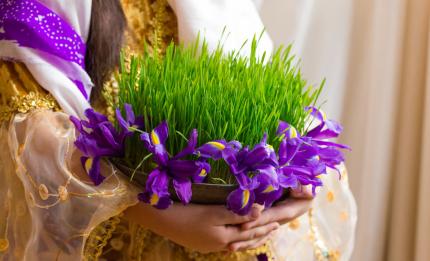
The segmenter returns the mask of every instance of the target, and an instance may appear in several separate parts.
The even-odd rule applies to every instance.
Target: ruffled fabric
[[[86,176],[78,162],[79,154],[74,147],[75,133],[74,127],[69,120],[69,116],[61,112],[55,112],[48,110],[37,110],[27,114],[18,114],[9,122],[3,122],[0,129],[0,167],[1,171],[0,180],[0,198],[4,201],[0,208],[0,221],[1,227],[0,241],[5,245],[1,255],[2,260],[83,260],[83,250],[86,239],[90,233],[97,225],[111,217],[119,214],[128,207],[137,203],[137,191],[127,181],[123,181],[121,176],[108,164],[103,165],[103,173],[109,173],[104,183],[97,187],[93,186]]]

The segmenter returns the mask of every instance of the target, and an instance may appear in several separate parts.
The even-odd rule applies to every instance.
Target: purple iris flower
[[[205,177],[210,170],[210,166],[201,161],[187,160],[181,159],[195,153],[195,148],[197,144],[197,130],[194,129],[191,133],[186,147],[174,157],[170,157],[166,149],[165,144],[168,137],[168,126],[166,122],[163,122],[149,133],[145,133],[141,134],[141,139],[144,143],[145,148],[154,155],[154,160],[158,167],[153,170],[149,175],[144,192],[139,194],[139,199],[159,209],[165,209],[172,203],[168,189],[170,180],[173,180],[173,186],[179,199],[184,205],[190,202],[192,194],[191,185],[191,179],[198,179],[202,176]]]
[[[258,183],[257,179],[248,177],[245,173],[240,173],[235,175],[239,185],[239,188],[230,193],[227,199],[227,208],[235,213],[239,215],[244,215],[248,214],[251,208],[255,201],[255,195],[254,190],[258,187]]]
[[[337,170],[337,166],[344,161],[343,153],[338,149],[349,149],[348,146],[328,141],[326,139],[338,137],[342,130],[342,127],[336,121],[328,120],[324,112],[313,107],[308,107],[305,109],[310,111],[312,117],[317,120],[317,125],[304,136],[301,136],[293,127],[286,123],[281,121],[278,126],[277,135],[281,137],[281,142],[278,153],[279,157],[279,178],[281,187],[289,187],[293,188],[299,185],[312,185],[314,194],[317,186],[322,186],[322,182],[319,176],[327,173],[327,167]]]
[[[166,172],[161,171],[157,168],[152,171],[149,175],[146,184],[145,192],[139,193],[138,198],[141,201],[148,203],[153,206],[159,209],[164,209],[171,205],[172,203],[168,189],[169,183],[169,178]]]
[[[324,112],[314,107],[306,107],[305,110],[310,111],[311,116],[313,116],[319,123],[316,127],[309,131],[306,136],[309,137],[316,139],[320,139],[335,138],[339,136],[343,129],[341,125],[333,120],[329,120]]]
[[[222,158],[225,159],[236,153],[240,150],[242,146],[240,142],[236,141],[233,141],[227,142],[224,140],[214,140],[216,141],[212,141],[208,142],[197,149],[197,155],[202,158],[206,159],[210,158],[214,160],[218,160]]]
[[[88,120],[80,120],[74,116],[70,116],[70,119],[75,126],[79,134],[75,142],[76,147],[82,152],[81,162],[83,167],[95,185],[99,185],[103,181],[105,177],[100,174],[100,161],[102,157],[121,157],[124,153],[124,143],[125,137],[124,133],[117,131],[111,122],[110,123],[105,115],[96,112],[92,109],[87,109],[84,114]]]
[[[290,140],[296,140],[300,138],[301,137],[299,132],[298,132],[296,128],[295,128],[291,125],[283,121],[279,121],[279,122],[276,134],[281,140],[285,139]]]
[[[132,107],[130,104],[125,103],[124,105],[125,115],[126,113],[126,118],[124,119],[119,108],[116,109],[116,118],[119,124],[119,125],[127,136],[130,136],[136,131],[134,130],[143,129],[144,125],[144,122],[143,117],[135,117]]]
[[[309,151],[305,151],[306,146],[302,139],[296,141],[292,141],[285,139],[283,139],[280,144],[278,152],[279,158],[279,167],[278,171],[280,183],[281,187],[288,188],[297,188],[299,184],[306,185],[310,184],[314,186],[318,186],[321,184],[320,180],[315,177],[321,173],[316,174],[312,169],[313,165],[309,165],[310,161],[317,154],[311,154]],[[313,146],[308,147],[313,153],[314,149]]]
[[[278,165],[278,160],[273,147],[266,143],[267,139],[266,133],[261,142],[251,150],[247,147],[243,149],[235,154],[230,154],[225,160],[229,166],[231,171],[235,176],[239,184],[239,188],[232,192],[228,198],[227,203],[228,208],[240,215],[248,214],[251,204],[256,203],[261,204],[269,208],[282,194],[283,189],[279,185],[277,169]]]
[[[333,138],[337,138],[342,131],[342,126],[338,123],[332,120],[327,119],[326,115],[323,111],[318,109],[314,107],[307,107],[306,109],[310,111],[312,116],[319,122],[318,125],[309,131],[306,136],[306,143],[315,148],[316,152],[314,157],[314,161],[317,161],[323,164],[327,167],[334,169],[339,172],[336,166],[345,161],[343,153],[340,149],[345,149],[350,150],[350,147],[345,145],[333,142],[328,141],[325,139]],[[326,172],[322,172],[323,175]]]
[[[350,150],[349,146],[333,142],[326,141],[326,139],[335,138],[339,136],[343,129],[341,125],[337,122],[333,120],[327,119],[326,115],[323,111],[318,109],[314,107],[308,107],[304,108],[309,111],[312,117],[318,121],[318,125],[306,133],[306,137],[311,138],[312,142],[322,146],[333,147]]]
[[[200,171],[199,172],[194,174],[192,178],[195,184],[196,183],[203,183],[205,180],[207,176],[211,171],[211,167],[210,164],[203,159],[196,161],[196,163],[199,167]]]

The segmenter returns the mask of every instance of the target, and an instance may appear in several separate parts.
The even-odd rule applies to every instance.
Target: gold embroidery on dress
[[[145,43],[151,51],[155,46],[159,52],[163,52],[171,42],[178,42],[177,22],[175,14],[167,2],[167,0],[122,0],[123,7],[128,23],[128,29],[126,33],[127,46],[129,47],[132,53],[139,54],[143,54]]]
[[[121,220],[120,218],[122,215],[117,216],[113,217],[99,225],[92,231],[86,242],[84,251],[85,255],[85,260],[91,261],[96,260],[101,256],[103,252],[103,248],[108,244],[108,240],[112,237],[112,233],[114,232]]]
[[[59,107],[53,96],[41,88],[34,79],[30,73],[23,64],[3,61],[0,61],[0,122],[10,120],[16,113],[27,113],[37,109],[49,109],[57,111]]]

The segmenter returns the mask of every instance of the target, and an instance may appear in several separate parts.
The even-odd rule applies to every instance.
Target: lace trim
[[[84,255],[84,260],[90,261],[94,260],[98,260],[98,258],[102,255],[104,247],[107,245],[119,223],[120,223],[122,214],[113,217],[106,221],[98,225],[90,234],[87,239],[85,244]]]
[[[223,252],[216,253],[202,254],[191,250],[185,249],[186,254],[186,258],[182,260],[206,261],[233,261],[248,260],[259,255],[263,254],[267,256],[267,260],[274,260],[274,257],[270,242],[262,246],[255,249],[244,251],[231,252],[227,253]]]

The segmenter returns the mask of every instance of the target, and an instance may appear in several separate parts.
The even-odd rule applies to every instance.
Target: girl
[[[92,107],[107,114],[112,114],[116,99],[116,86],[112,76],[118,66],[120,49],[125,48],[127,54],[141,53],[145,41],[161,52],[171,41],[187,43],[194,40],[198,32],[202,31],[210,46],[215,47],[224,27],[229,29],[230,37],[225,41],[226,51],[239,48],[245,40],[262,31],[263,27],[252,2],[248,0],[232,1],[98,0],[7,0],[0,3],[0,117],[0,144],[4,149],[0,151],[0,200],[0,253],[2,260],[78,260],[82,259],[129,260],[245,260],[273,258],[299,260],[311,260],[315,258],[322,260],[347,259],[351,251],[352,237],[355,224],[355,205],[347,186],[345,173],[341,182],[331,181],[332,177],[327,177],[325,190],[320,192],[314,210],[309,210],[313,199],[307,189],[294,192],[291,198],[268,210],[255,206],[248,216],[238,216],[226,210],[224,206],[182,205],[176,204],[167,210],[160,211],[137,202],[137,189],[120,177],[112,166],[105,164],[101,169],[108,177],[100,186],[94,187],[81,167],[79,152],[74,148],[75,130],[69,119],[69,115],[83,116],[85,109]],[[260,48],[271,51],[271,41],[265,33]]]

